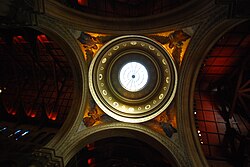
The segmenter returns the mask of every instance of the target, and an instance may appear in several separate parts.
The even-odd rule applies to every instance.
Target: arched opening
[[[73,102],[74,86],[74,79],[72,69],[63,48],[60,47],[56,41],[46,34],[37,30],[30,28],[0,28],[0,74],[1,78],[0,83],[0,125],[1,147],[1,152],[6,155],[16,153],[19,159],[25,154],[30,153],[34,150],[46,145],[60,129],[67,117],[71,108]]]
[[[194,97],[194,112],[195,122],[200,143],[203,151],[210,165],[217,164],[225,166],[249,166],[249,153],[250,140],[249,136],[250,132],[250,109],[249,105],[250,99],[249,88],[250,76],[249,78],[250,50],[250,32],[249,30],[250,22],[248,21],[234,27],[223,35],[212,47],[206,57],[199,72],[196,83]]]
[[[156,151],[159,156],[161,160],[172,166],[184,166],[186,162],[184,155],[180,152],[178,150],[179,147],[172,141],[169,139],[146,127],[138,124],[134,124],[118,122],[116,123],[107,124],[100,126],[96,126],[80,132],[73,138],[72,137],[71,143],[61,147],[60,151],[63,152],[64,160],[64,164],[67,165],[70,160],[77,162],[79,160],[72,158],[79,152],[84,148],[86,149],[89,145],[93,144],[97,144],[98,146],[102,147],[102,141],[107,141],[110,145],[121,142],[121,141],[126,140],[123,142],[127,143],[125,150],[133,146],[128,146],[133,144],[133,142],[138,143],[142,143],[137,145],[140,146],[144,145],[148,151],[152,150]],[[88,153],[88,150],[86,153],[83,149],[84,154]],[[105,152],[102,153],[105,154]]]
[[[110,138],[107,138],[99,140],[93,143],[88,144],[82,149],[71,159],[67,165],[67,167],[94,166],[99,167],[97,166],[104,167],[127,167],[131,166],[144,167],[159,166],[170,167],[174,166],[168,161],[156,150],[150,145],[135,139],[124,137],[114,137]]]

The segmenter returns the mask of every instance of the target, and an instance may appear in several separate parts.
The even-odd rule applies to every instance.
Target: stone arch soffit
[[[82,119],[83,115],[83,111],[85,107],[87,96],[88,87],[87,86],[87,66],[83,60],[83,56],[80,48],[75,38],[74,38],[69,30],[53,21],[42,17],[38,17],[38,25],[32,28],[36,29],[46,34],[52,39],[57,42],[59,46],[63,49],[68,60],[73,73],[74,83],[74,93],[73,102],[71,108],[67,117],[62,126],[55,136],[45,147],[52,147],[57,144],[58,144],[62,141],[63,137],[68,137],[65,135],[69,135],[76,132]]]
[[[137,124],[132,124],[119,122],[115,122],[117,123],[106,124],[93,127],[80,132],[77,135],[73,136],[69,143],[67,143],[67,146],[62,145],[60,151],[60,152],[64,158],[64,163],[67,164],[73,156],[83,148],[87,144],[92,143],[99,140],[112,137],[126,137],[136,139],[147,144],[151,146],[162,154],[164,158],[168,160],[175,166],[188,166],[183,154],[180,148],[168,138],[163,136],[144,126]]]

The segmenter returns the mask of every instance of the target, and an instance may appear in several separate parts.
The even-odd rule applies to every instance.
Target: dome
[[[156,42],[151,39],[144,36],[134,35],[127,35],[118,37],[110,41],[99,50],[91,63],[89,71],[89,84],[91,93],[99,107],[108,115],[120,121],[135,123],[147,121],[155,117],[165,110],[170,104],[174,97],[177,83],[177,74],[175,66],[172,59],[164,48]]]

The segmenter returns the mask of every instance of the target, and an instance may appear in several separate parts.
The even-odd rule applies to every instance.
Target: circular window
[[[155,117],[165,110],[171,103],[175,95],[177,84],[177,72],[174,63],[172,59],[164,48],[156,42],[149,38],[142,36],[132,35],[118,37],[105,44],[96,54],[91,63],[89,70],[89,86],[91,94],[98,106],[107,114],[115,119],[125,122],[138,123],[147,121]]]
[[[135,62],[129,62],[122,67],[119,74],[119,79],[120,83],[124,89],[125,89],[132,92],[136,92],[144,88],[147,83],[148,79],[148,74],[147,70],[141,63]]]

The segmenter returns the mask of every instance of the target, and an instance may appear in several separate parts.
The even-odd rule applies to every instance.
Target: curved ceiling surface
[[[123,137],[111,137],[113,138],[108,138],[97,141],[89,144],[77,153],[69,162],[66,167],[79,166],[101,166],[106,167],[110,166],[124,167],[137,166],[135,167],[157,166],[172,167],[177,165],[172,162],[166,159],[163,160],[163,155],[157,150],[150,145],[146,143],[139,141],[135,139]],[[103,154],[103,152],[107,152],[107,154]]]
[[[61,0],[59,1],[67,6],[86,13],[103,16],[112,17],[135,17],[148,16],[162,13],[167,11],[172,10],[188,2],[188,0],[134,0],[101,0],[103,1],[97,0]]]
[[[177,84],[177,71],[174,62],[166,50],[160,45],[151,39],[144,36],[135,35],[119,36],[106,44],[99,50],[91,63],[89,71],[89,84],[91,93],[94,99],[101,109],[110,116],[120,121],[135,123],[144,122],[149,120],[155,117],[165,110],[169,106],[175,95]]]
[[[196,83],[196,88],[194,96],[194,114],[196,122],[197,131],[203,151],[208,160],[221,160],[230,162],[232,164],[237,166],[242,163],[242,167],[244,162],[240,162],[239,157],[243,157],[243,152],[248,153],[247,146],[244,140],[249,133],[250,125],[250,108],[249,104],[250,90],[250,65],[250,21],[241,24],[233,28],[219,39],[211,49],[206,58],[200,70]],[[235,143],[240,143],[241,148]],[[234,156],[236,154],[239,156]]]
[[[0,53],[0,74],[1,78],[0,82],[1,104],[3,107],[3,111],[6,116],[5,119],[15,120],[19,120],[25,123],[32,122],[36,124],[52,125],[55,127],[59,128],[66,118],[70,110],[73,99],[73,89],[74,83],[72,71],[67,59],[63,51],[56,42],[51,39],[46,35],[33,29],[24,28],[22,29],[0,29],[0,44],[1,48]]]

